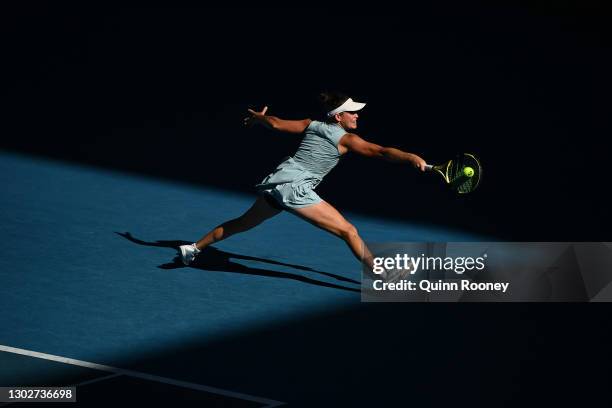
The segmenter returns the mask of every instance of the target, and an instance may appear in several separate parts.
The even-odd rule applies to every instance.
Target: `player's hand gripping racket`
[[[464,153],[457,156],[456,158],[439,165],[426,165],[426,170],[435,172],[441,175],[445,182],[455,191],[460,194],[470,193],[476,189],[479,184],[481,178],[482,168],[478,159],[472,154]]]

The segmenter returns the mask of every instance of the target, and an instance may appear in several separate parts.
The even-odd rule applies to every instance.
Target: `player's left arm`
[[[244,119],[245,125],[251,125],[258,123],[270,129],[281,132],[302,134],[312,121],[311,119],[293,120],[287,120],[274,116],[266,114],[268,108],[266,106],[259,112],[249,109],[248,110],[250,116]]]
[[[410,163],[415,167],[423,171],[425,171],[426,162],[422,158],[415,154],[407,152],[391,147],[385,147],[367,141],[355,134],[351,133],[346,133],[341,139],[339,144],[347,149],[347,150],[367,157],[378,158],[393,162]]]

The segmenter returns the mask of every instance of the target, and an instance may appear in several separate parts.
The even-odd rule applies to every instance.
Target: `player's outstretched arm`
[[[355,134],[347,133],[340,139],[340,145],[344,146],[347,150],[368,157],[378,158],[393,162],[411,163],[415,167],[422,171],[426,171],[426,162],[422,158],[415,154],[407,152],[391,147],[385,147],[372,143],[368,142]]]
[[[293,133],[303,133],[311,122],[311,119],[295,120],[287,120],[281,119],[275,116],[267,115],[266,114],[268,107],[266,106],[259,112],[249,109],[248,108],[249,116],[244,119],[244,124],[247,126],[251,126],[255,124],[259,124],[271,129],[282,132]]]

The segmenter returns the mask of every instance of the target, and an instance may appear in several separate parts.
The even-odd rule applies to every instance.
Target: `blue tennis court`
[[[305,328],[361,309],[359,289],[360,266],[340,240],[285,212],[251,231],[233,237],[206,251],[196,264],[187,268],[175,260],[177,245],[195,240],[214,225],[241,214],[253,201],[251,196],[9,153],[1,153],[0,168],[3,188],[0,227],[4,238],[0,270],[0,285],[2,383],[11,385],[82,384],[83,388],[113,384],[121,377],[181,388],[181,392],[200,392],[208,398],[237,398],[244,402],[264,406],[305,400],[288,382],[305,362],[300,345],[282,344],[281,355],[290,351],[296,363],[281,359],[294,373],[278,371],[278,356],[266,346],[258,356],[243,342],[267,343],[262,334],[300,321]],[[468,240],[479,238],[464,233],[346,214],[367,241]],[[223,354],[202,354],[202,350],[213,350],[222,345]],[[307,388],[319,390],[318,380],[312,379]]]

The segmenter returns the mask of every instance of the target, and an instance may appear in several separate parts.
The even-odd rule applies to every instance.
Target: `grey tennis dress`
[[[330,124],[313,120],[305,130],[303,139],[297,151],[293,157],[289,156],[270,174],[260,183],[255,186],[259,193],[266,194],[282,207],[287,209],[303,208],[317,203],[323,200],[313,191],[321,181],[337,164],[341,156],[338,147],[339,141],[346,132],[339,124]]]

